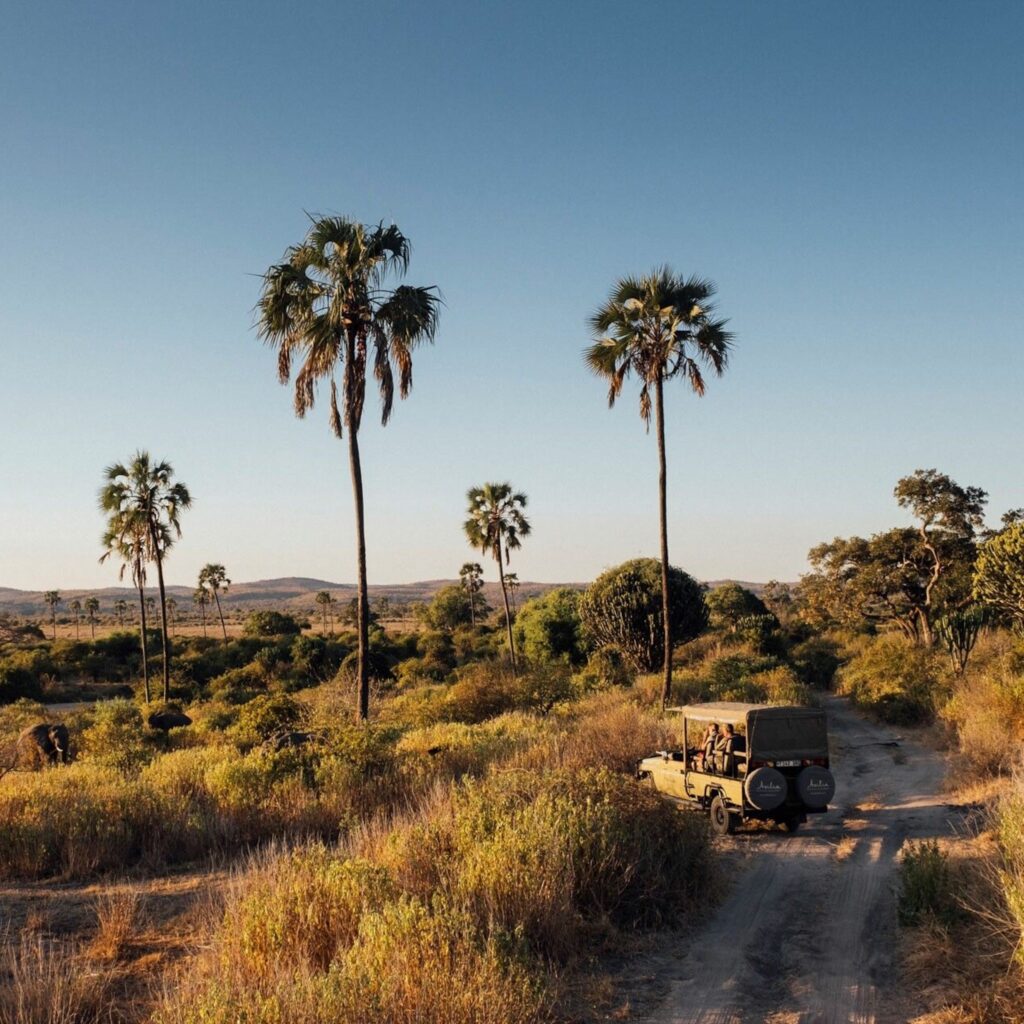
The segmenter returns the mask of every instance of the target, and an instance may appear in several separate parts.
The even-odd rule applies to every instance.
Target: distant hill
[[[356,596],[356,585],[303,577],[286,577],[232,584],[221,599],[226,611],[242,611],[272,608],[306,614],[313,612],[315,594],[324,589],[342,604]],[[368,589],[371,601],[386,598],[395,605],[429,600],[444,586],[456,584],[458,580],[438,579],[401,584],[371,584]],[[49,614],[41,591],[25,591],[0,586],[0,611],[25,616],[41,616]],[[68,601],[94,596],[101,601],[101,613],[109,613],[114,600],[122,598],[131,602],[137,599],[137,592],[131,587],[110,587],[95,589],[61,589],[63,604],[59,612],[66,615]],[[523,581],[516,595],[517,604],[560,586],[585,587],[586,583],[544,583]],[[173,596],[182,608],[191,608],[193,587],[167,586],[168,596]],[[706,582],[710,590],[733,581],[759,595],[766,584],[746,581],[716,580]],[[487,582],[483,590],[487,601],[496,608],[501,603],[501,591],[497,582]],[[148,586],[147,593],[156,596],[156,589]]]

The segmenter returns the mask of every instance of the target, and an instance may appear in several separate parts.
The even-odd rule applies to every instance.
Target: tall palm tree
[[[119,598],[114,602],[113,607],[114,612],[117,617],[119,628],[123,628],[124,624],[124,617],[128,609],[127,601]]]
[[[176,627],[177,621],[176,617],[177,607],[177,600],[171,596],[166,599],[166,604],[168,619],[172,636],[176,636]]]
[[[315,602],[321,607],[322,621],[322,634],[326,636],[327,630],[327,620],[328,610],[333,602],[331,594],[327,590],[316,593]],[[332,620],[332,635],[333,633],[333,618]]]
[[[209,563],[200,570],[198,581],[200,588],[205,588],[213,595],[222,627],[223,639],[227,641],[226,627],[219,596],[220,591],[227,591],[231,581],[226,575],[225,567],[221,564]]]
[[[412,385],[412,352],[420,342],[433,340],[437,327],[440,301],[435,288],[388,284],[406,273],[410,255],[410,243],[395,225],[366,226],[340,217],[315,218],[303,242],[286,250],[283,261],[269,268],[265,275],[258,310],[258,335],[278,352],[278,376],[282,383],[290,381],[293,358],[302,359],[294,384],[294,409],[300,418],[313,407],[319,384],[329,385],[330,425],[337,438],[347,429],[349,464],[354,498],[358,580],[358,719],[365,720],[369,714],[368,601],[363,488],[358,436],[364,406],[369,360],[380,391],[383,425],[390,419],[396,387],[401,398],[407,397]]]
[[[91,596],[85,600],[84,606],[87,614],[87,619],[91,628],[91,637],[94,642],[95,640],[96,614],[100,606],[99,600],[95,596]]]
[[[471,562],[465,562],[459,572],[461,584],[468,594],[470,602],[471,614],[471,624],[475,626],[476,622],[476,610],[477,596],[483,585],[483,570],[479,563]]]
[[[204,587],[200,586],[193,592],[193,603],[200,608],[204,639],[207,637],[207,629],[206,608],[209,604],[209,593]]]
[[[105,470],[106,483],[100,494],[101,508],[111,516],[128,513],[140,516],[146,527],[146,560],[156,564],[160,599],[163,684],[163,700],[169,697],[169,676],[170,646],[163,564],[175,540],[181,537],[180,517],[183,511],[191,507],[191,497],[186,486],[173,480],[173,469],[169,462],[152,462],[148,452],[139,450],[127,465],[114,463]]]
[[[527,496],[521,492],[513,492],[510,483],[489,483],[470,489],[467,494],[468,516],[464,524],[464,531],[471,545],[483,553],[492,555],[496,562],[503,595],[507,636],[513,673],[517,672],[517,666],[507,583],[504,568],[508,561],[510,551],[521,547],[521,538],[530,534],[530,525],[523,512],[527,504]]]
[[[58,606],[63,602],[59,591],[53,590],[44,593],[44,602],[49,606],[51,614],[53,634],[53,640],[56,641],[56,614]]]
[[[659,500],[664,648],[662,706],[666,704],[671,692],[672,647],[669,608],[669,562],[667,528],[667,496],[663,383],[678,377],[688,382],[697,397],[706,393],[702,366],[720,376],[726,366],[733,336],[725,330],[726,321],[715,318],[711,300],[715,292],[713,284],[698,277],[682,278],[665,266],[644,277],[624,277],[613,288],[606,302],[590,317],[590,326],[596,339],[584,354],[590,368],[609,383],[609,406],[613,406],[627,378],[634,373],[640,381],[640,415],[649,429],[653,399],[659,459]]]
[[[513,615],[517,613],[516,600],[516,595],[521,585],[517,573],[508,573],[505,577],[505,581],[509,591]]]
[[[140,640],[145,699],[147,705],[152,698],[149,677],[147,627],[147,608],[153,600],[145,596],[146,573],[146,556],[149,532],[145,516],[139,509],[129,509],[110,512],[107,527],[102,539],[104,553],[100,559],[101,563],[112,557],[116,557],[120,563],[119,578],[123,580],[126,572],[130,572],[132,581],[138,592],[140,613]]]
[[[82,602],[76,598],[69,603],[69,609],[74,613],[76,632],[76,640],[80,639],[79,632],[80,616],[82,609]]]

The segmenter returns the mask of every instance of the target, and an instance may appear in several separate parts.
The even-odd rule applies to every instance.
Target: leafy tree
[[[79,639],[79,631],[80,617],[82,609],[82,603],[79,599],[75,598],[69,604],[70,609],[74,615],[76,634],[76,640]]]
[[[925,583],[924,598],[919,610],[920,633],[924,643],[930,647],[934,640],[932,625],[933,609],[936,602],[935,589],[943,575],[958,574],[960,578],[947,582],[947,600],[962,606],[969,599],[971,570],[973,565],[976,531],[983,526],[983,515],[988,496],[982,488],[960,486],[947,475],[933,469],[919,470],[897,482],[894,494],[900,507],[909,510],[919,522],[918,531],[922,546],[929,558],[931,571]]]
[[[726,583],[710,591],[705,598],[712,626],[722,629],[726,629],[735,635],[739,621],[747,617],[768,615],[768,610],[763,601],[752,592],[735,583]]]
[[[708,626],[708,613],[702,586],[680,568],[669,567],[669,613],[672,619],[671,632],[667,633],[661,621],[664,607],[661,590],[661,565],[658,559],[635,559],[606,571],[589,587],[580,600],[579,609],[585,632],[597,646],[616,648],[639,672],[650,672],[664,662],[663,645],[668,634],[681,644],[698,637]]]
[[[779,618],[785,617],[790,611],[794,603],[794,599],[791,587],[787,584],[771,579],[764,587],[761,599],[769,610]]]
[[[175,540],[181,537],[180,514],[191,507],[191,497],[186,486],[173,480],[173,469],[169,462],[152,462],[148,452],[139,450],[128,464],[113,463],[105,472],[106,482],[100,493],[100,506],[112,522],[119,517],[138,517],[145,530],[145,558],[156,565],[160,600],[163,673],[163,699],[167,701],[169,689],[170,649],[163,564]]]
[[[313,407],[319,383],[330,384],[330,426],[338,438],[346,427],[355,510],[358,586],[357,716],[364,721],[369,714],[369,615],[362,474],[358,438],[365,398],[368,359],[372,358],[373,374],[379,386],[384,426],[390,419],[397,381],[400,398],[406,398],[412,386],[412,352],[419,342],[433,340],[438,322],[439,300],[435,289],[401,285],[388,289],[385,283],[406,273],[410,254],[409,240],[393,225],[365,226],[343,218],[315,218],[303,242],[286,250],[283,261],[267,270],[258,309],[259,335],[277,350],[279,380],[289,382],[293,358],[303,359],[295,379],[294,402],[296,414],[301,417]],[[340,395],[334,374],[341,374]]]
[[[450,632],[460,626],[473,621],[471,596],[464,587],[458,584],[453,584],[438,591],[430,603],[421,611],[424,622],[434,629]]]
[[[44,593],[44,602],[50,607],[54,642],[56,639],[56,614],[58,606],[63,602],[59,591],[53,590]]]
[[[100,606],[99,600],[95,596],[91,596],[84,601],[84,606],[91,629],[91,638],[95,642],[95,629],[97,620],[96,615]]]
[[[198,579],[199,587],[207,589],[214,597],[222,629],[224,642],[228,640],[220,598],[220,592],[226,592],[231,582],[227,576],[225,568],[222,564],[214,563],[208,563],[201,569]]]
[[[715,290],[711,283],[696,277],[684,279],[665,266],[642,278],[627,277],[617,282],[606,302],[591,316],[590,325],[596,340],[586,352],[587,365],[609,383],[609,406],[614,405],[628,376],[635,373],[640,382],[640,414],[648,428],[653,407],[657,434],[659,469],[659,509],[661,568],[663,679],[662,705],[666,703],[671,689],[672,629],[673,617],[670,613],[670,571],[667,528],[667,484],[663,388],[664,382],[677,378],[686,380],[697,397],[706,392],[702,366],[720,376],[726,367],[731,341],[723,320],[716,319],[711,301]]]
[[[1024,522],[1014,522],[981,546],[976,565],[973,582],[973,592],[975,599],[1011,623],[1016,630],[1024,633]]]
[[[527,601],[516,617],[514,632],[519,649],[532,663],[563,662],[573,666],[582,665],[586,660],[588,651],[579,610],[581,591],[571,588],[557,588],[541,596]]]
[[[302,626],[292,615],[271,610],[264,610],[251,613],[247,618],[243,627],[243,631],[246,636],[264,637],[269,636],[295,636],[301,634]]]
[[[464,523],[464,531],[471,545],[483,553],[492,555],[496,562],[502,590],[508,643],[513,674],[517,671],[516,657],[508,592],[504,569],[511,551],[521,547],[521,538],[529,535],[531,527],[523,512],[527,504],[527,496],[521,492],[513,492],[510,483],[489,483],[470,489],[467,494],[468,517]]]
[[[194,590],[192,597],[193,604],[199,608],[200,612],[204,638],[207,638],[207,626],[206,609],[210,602],[210,596],[208,591],[204,587],[200,586]]]
[[[124,599],[120,598],[113,602],[113,610],[118,620],[119,628],[123,628],[124,624],[124,617],[128,610],[128,604]]]
[[[483,588],[483,569],[479,563],[471,562],[465,562],[459,572],[461,585],[468,593],[470,602],[471,624],[475,626],[476,622],[478,595]]]

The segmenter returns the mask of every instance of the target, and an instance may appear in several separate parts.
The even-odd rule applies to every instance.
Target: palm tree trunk
[[[368,621],[369,617],[363,492],[357,432],[350,420],[347,436],[355,512],[357,544],[357,584],[358,588],[357,603],[358,658],[357,677],[358,695],[357,700],[357,718],[364,722],[369,716],[369,706]]]
[[[163,687],[163,699],[166,703],[169,698],[169,674],[170,644],[167,615],[165,587],[162,569],[162,560],[159,551],[154,542],[154,547],[156,551],[156,560],[161,611],[162,665]]]
[[[513,675],[517,675],[517,666],[511,622],[510,606],[504,570],[500,540],[496,549],[496,558],[498,563],[499,575],[503,596],[507,634]]]
[[[56,624],[56,605],[51,605],[52,625],[53,635],[53,639],[55,642],[57,637]]]
[[[146,630],[146,618],[144,589],[140,582],[139,589],[140,610],[140,635],[142,654],[142,664],[144,683],[145,700],[148,705],[151,699],[148,665],[148,656]]]
[[[216,600],[218,612],[222,628],[224,642],[227,642],[227,636],[225,623],[219,597],[219,590],[214,589],[215,600]]]
[[[201,615],[203,630],[204,639],[208,637],[207,628],[207,624],[205,612],[205,603],[200,603]]]
[[[672,642],[670,612],[668,539],[667,534],[667,482],[663,398],[663,381],[659,372],[655,388],[656,423],[659,464],[659,493],[660,543],[662,586],[663,637],[664,648],[663,665],[663,677],[661,706],[664,711],[671,695],[672,679]]]

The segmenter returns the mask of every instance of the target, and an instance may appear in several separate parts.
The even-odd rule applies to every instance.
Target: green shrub
[[[137,705],[130,701],[121,698],[98,702],[91,710],[92,723],[81,735],[82,755],[96,763],[125,772],[136,770],[149,761],[155,752],[155,748],[147,741],[142,715]]]
[[[901,925],[916,926],[929,919],[948,926],[957,915],[947,858],[935,841],[922,841],[918,843],[910,843],[903,851],[900,868],[900,890],[898,896],[898,914]]]
[[[302,631],[303,625],[294,616],[276,611],[267,610],[253,612],[246,618],[243,628],[244,635],[252,637],[268,637],[291,636],[299,635]]]
[[[237,723],[233,730],[234,739],[244,750],[262,743],[278,733],[293,730],[303,721],[303,708],[293,697],[283,694],[257,696],[240,708]]]
[[[541,664],[558,661],[574,666],[582,665],[586,658],[588,650],[579,611],[581,592],[571,588],[557,588],[541,596],[527,601],[517,613],[514,628],[517,647],[530,662]]]

